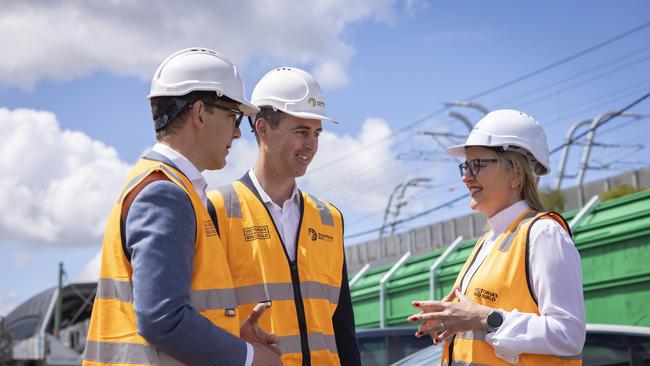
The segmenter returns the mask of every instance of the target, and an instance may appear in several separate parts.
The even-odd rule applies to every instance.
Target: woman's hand
[[[453,294],[448,295],[443,301],[414,301],[412,305],[423,313],[411,315],[408,319],[409,322],[423,322],[418,328],[416,336],[420,337],[425,334],[430,333],[436,345],[441,340],[447,339],[459,331],[474,330],[483,330],[487,329],[487,316],[493,309],[483,305],[478,304],[464,295],[457,288]]]

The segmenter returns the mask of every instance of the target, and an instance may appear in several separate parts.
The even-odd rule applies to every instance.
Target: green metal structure
[[[573,229],[574,240],[582,259],[584,295],[588,323],[619,324],[650,326],[650,189],[641,192],[601,203]],[[439,248],[429,253],[412,257],[395,274],[388,284],[385,308],[387,326],[407,325],[406,318],[415,312],[410,301],[429,299],[429,267],[446,248]],[[380,319],[379,292],[379,281],[383,274],[391,268],[391,264],[371,269],[355,283],[351,290],[356,326],[361,328],[378,327]],[[461,244],[455,252],[451,253],[436,273],[436,299],[440,299],[450,291],[459,271],[471,252],[476,240],[467,240]],[[563,215],[568,221],[576,215],[577,209]]]

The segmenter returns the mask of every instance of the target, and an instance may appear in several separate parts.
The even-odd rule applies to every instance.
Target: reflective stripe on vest
[[[511,247],[515,237],[515,235],[523,223],[535,217],[537,213],[533,211],[529,211],[520,221],[515,229],[509,232],[505,233],[505,237],[497,249],[502,252],[507,252]]]
[[[332,226],[334,225],[333,221],[332,214],[327,206],[321,201],[317,198],[311,195],[308,195],[310,198],[316,205],[319,211],[321,222],[324,225]]]
[[[238,304],[248,304],[257,302],[261,302],[269,300],[275,301],[280,300],[294,300],[293,287],[291,283],[266,283],[264,284],[243,286],[235,288],[235,292]],[[302,299],[324,299],[337,306],[340,293],[340,288],[317,282],[309,282],[305,281],[300,283]]]
[[[467,362],[454,360],[451,365],[454,366],[489,366],[489,365],[477,363]]]
[[[194,309],[198,311],[222,309],[232,309],[236,308],[235,290],[231,289],[212,289],[210,290],[190,290],[190,304]],[[132,285],[129,281],[122,281],[111,279],[103,278],[98,280],[97,294],[96,297],[102,299],[115,299],[124,302],[133,302]]]
[[[89,340],[86,345],[84,356],[85,360],[105,363],[128,364],[141,364],[181,366],[184,364],[172,357],[160,352],[155,346],[133,343],[99,342]]]
[[[466,331],[457,333],[456,337],[462,339],[474,340],[478,340],[485,341],[487,333],[486,331],[482,331],[476,330],[474,331]]]
[[[238,196],[235,189],[233,185],[227,185],[217,189],[221,194],[223,198],[225,209],[226,207],[226,218],[242,218],[241,208]]]
[[[333,353],[337,353],[337,350],[335,336],[331,335],[325,335],[321,333],[308,333],[308,339],[310,351],[328,350]],[[279,347],[283,354],[292,353],[301,353],[301,342],[300,335],[293,336],[285,336],[279,337],[278,347]]]

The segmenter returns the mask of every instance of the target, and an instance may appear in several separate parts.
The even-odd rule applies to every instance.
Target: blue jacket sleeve
[[[125,235],[126,247],[131,256],[134,306],[138,333],[165,353],[186,364],[197,365],[243,365],[246,358],[246,345],[244,341],[216,326],[192,308],[189,303],[191,281],[193,269],[196,226],[194,210],[187,194],[170,181],[161,180],[148,184],[137,196],[130,206],[125,223]]]

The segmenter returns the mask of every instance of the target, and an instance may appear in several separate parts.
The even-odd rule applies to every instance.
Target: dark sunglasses
[[[461,177],[464,177],[469,170],[469,175],[475,178],[480,172],[481,164],[493,163],[499,161],[496,159],[474,159],[470,161],[462,163],[458,165],[460,172]]]
[[[243,119],[244,114],[241,110],[225,107],[211,102],[207,102],[203,101],[204,104],[209,106],[229,112],[234,113],[235,115],[235,127],[238,129]]]

